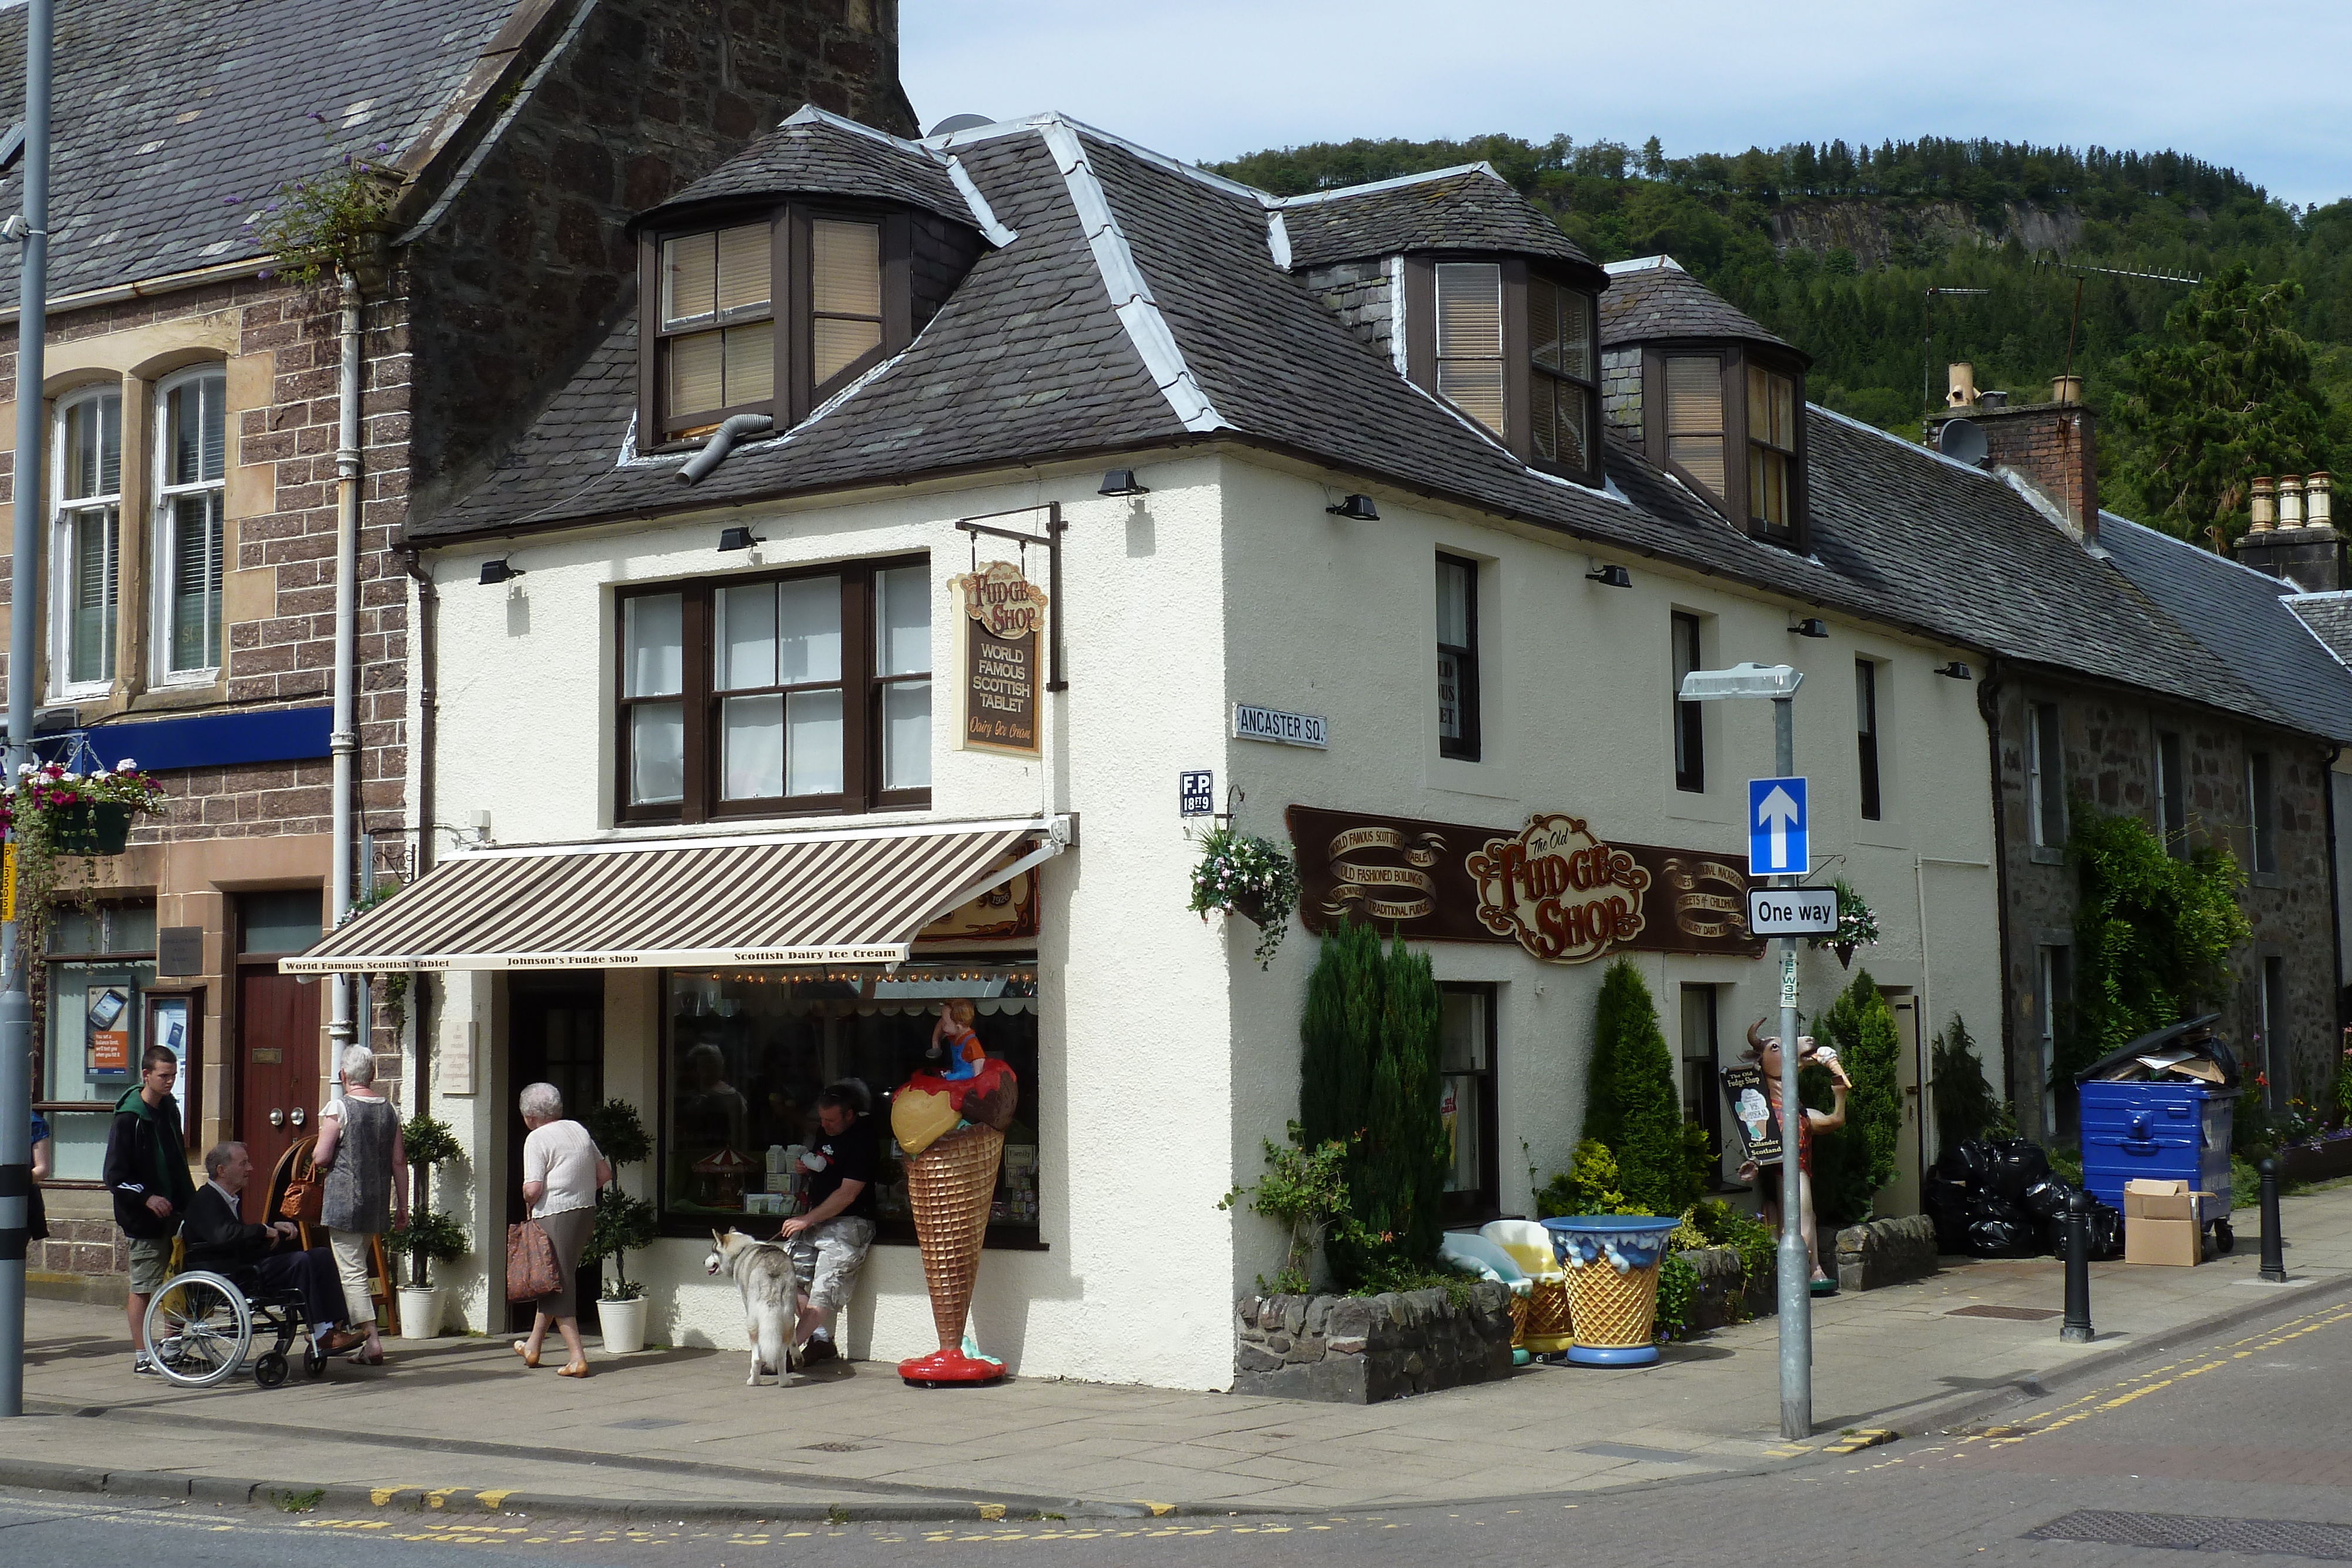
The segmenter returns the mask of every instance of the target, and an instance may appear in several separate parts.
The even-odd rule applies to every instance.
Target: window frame
[[[2153,753],[2156,771],[2155,804],[2158,815],[2159,836],[2168,855],[2175,859],[2186,859],[2189,853],[2186,786],[2182,738],[2179,731],[2158,730]]]
[[[58,952],[53,946],[58,927],[50,927],[38,957],[44,996],[32,1041],[39,1057],[31,1108],[56,1124],[60,1116],[111,1114],[116,1099],[64,1100],[42,1092],[54,1085],[57,1065],[52,1007],[58,993],[54,974],[58,966],[119,960],[121,968],[148,967],[150,983],[139,984],[127,1017],[137,1015],[131,1056],[135,1064],[149,1041],[150,998],[157,994],[153,969],[159,956],[153,947],[113,949],[106,933],[118,912],[142,910],[160,923],[160,906],[152,897],[131,896],[101,900],[89,912],[99,922],[99,946],[87,952]],[[183,1056],[181,1073],[173,1092],[182,1108],[184,1140],[192,1155],[201,1145],[203,1059],[198,1049],[199,1036],[192,1026],[189,1049]],[[103,1183],[56,1177],[43,1185],[62,1189],[103,1189]],[[134,1065],[120,1085],[109,1085],[119,1092],[139,1080]],[[187,984],[166,983],[166,994],[190,994]],[[201,1009],[191,1005],[192,1025]]]
[[[60,394],[55,399],[49,420],[49,476],[48,685],[52,699],[66,700],[110,695],[121,674],[122,528],[122,509],[125,493],[123,385],[119,382],[97,382]],[[79,553],[68,548],[79,516],[111,511],[112,520],[107,552],[110,592],[105,616],[102,677],[77,681],[72,675],[75,569]],[[67,498],[66,433],[71,410],[100,403],[110,398],[115,402],[116,482],[111,492],[98,491],[88,497]]]
[[[1706,792],[1705,704],[1683,699],[1679,695],[1684,664],[1692,671],[1705,669],[1703,641],[1706,618],[1696,612],[1676,610],[1670,612],[1670,701],[1672,709],[1673,769],[1676,790],[1702,795]]]
[[[1450,738],[1444,735],[1442,700],[1438,745],[1440,758],[1473,763],[1482,761],[1483,737],[1479,644],[1478,591],[1481,562],[1441,549],[1435,553],[1435,583],[1442,593],[1444,567],[1461,568],[1467,580],[1464,619],[1467,645],[1434,643],[1435,653],[1441,662],[1450,654],[1455,660],[1459,736]]]
[[[780,432],[796,425],[831,396],[912,340],[912,219],[905,210],[887,204],[831,197],[779,204],[772,200],[713,202],[641,230],[637,235],[639,277],[638,451],[647,453],[690,450],[705,442],[704,426],[738,413],[769,413]],[[771,399],[717,411],[695,411],[697,424],[673,431],[666,404],[663,342],[730,325],[751,325],[761,319],[752,316],[669,333],[661,329],[661,245],[667,240],[764,222],[771,225],[769,320],[772,321],[775,365]],[[882,341],[821,383],[812,383],[814,320],[810,244],[814,222],[825,219],[876,225],[880,231]]]
[[[1724,1151],[1720,1051],[1721,989],[1716,984],[1685,982],[1679,987],[1676,1055],[1678,1088],[1683,1102],[1684,1122],[1700,1126],[1709,1135],[1715,1153],[1710,1187],[1722,1188],[1721,1160]],[[1693,1054],[1694,1023],[1702,1023],[1704,1054]],[[1695,1067],[1705,1080],[1694,1098],[1692,1081]]]
[[[2062,1109],[2055,1065],[2071,1020],[2061,1021],[2060,1009],[2071,1007],[2074,978],[2074,954],[2071,943],[2038,944],[2035,983],[2037,1003],[2041,1012],[2036,1047],[2038,1065],[2036,1101],[2043,1120],[2041,1134],[2046,1143],[2058,1132]]]
[[[2029,842],[2036,851],[2063,852],[2066,834],[2063,716],[2056,701],[2031,700],[2026,705],[2026,773]]]
[[[2263,1040],[2262,1076],[2266,1080],[2266,1108],[2275,1111],[2285,1107],[2294,1096],[2292,1052],[2284,1049],[2280,1036],[2286,1032],[2289,1006],[2284,956],[2271,952],[2259,956],[2257,982]]]
[[[1865,821],[1883,821],[1885,815],[1878,693],[1879,661],[1859,656],[1855,661],[1857,714],[1857,756],[1860,816]]]
[[[1807,361],[1794,351],[1734,340],[1674,339],[1641,342],[1643,386],[1643,449],[1647,459],[1672,473],[1731,522],[1752,536],[1802,554],[1810,549],[1809,442],[1807,432]],[[1724,486],[1721,494],[1669,456],[1666,425],[1666,361],[1692,356],[1717,359],[1723,396]],[[1789,522],[1784,526],[1769,525],[1749,517],[1748,475],[1748,369],[1751,364],[1791,382],[1795,446],[1790,455]]]
[[[613,594],[609,634],[616,655],[612,685],[613,817],[615,825],[686,824],[738,820],[793,818],[929,809],[932,789],[882,789],[880,708],[886,688],[915,680],[915,674],[878,674],[875,596],[883,572],[920,566],[929,580],[929,555],[906,554],[865,559],[800,564],[789,568],[626,585]],[[716,670],[718,596],[719,591],[829,577],[840,578],[842,658],[838,682],[731,689],[719,687]],[[837,684],[843,694],[842,789],[827,794],[730,800],[723,799],[723,704],[729,697],[824,687]],[[626,604],[634,599],[680,596],[680,692],[633,698],[627,695]],[[673,701],[683,707],[683,789],[678,802],[632,802],[630,712],[640,704]],[[936,695],[941,675],[935,658],[928,678]],[[936,616],[936,595],[926,598]]]
[[[1488,983],[1444,982],[1438,987],[1441,993],[1460,995],[1475,1000],[1481,1038],[1475,1042],[1484,1058],[1484,1066],[1457,1071],[1445,1068],[1441,1055],[1439,1076],[1441,1101],[1450,1081],[1465,1081],[1476,1102],[1473,1109],[1481,1144],[1477,1151],[1478,1186],[1444,1191],[1440,1201],[1448,1225],[1482,1224],[1502,1215],[1499,1146],[1499,990]]]
[[[2250,871],[2266,875],[2278,873],[2276,780],[2273,756],[2268,749],[2248,748],[2246,758]]]
[[[150,409],[152,458],[150,634],[153,651],[152,679],[159,685],[205,685],[216,683],[226,664],[226,580],[228,570],[226,479],[235,436],[226,405],[226,364],[216,360],[190,366],[155,383]],[[173,668],[174,583],[172,567],[178,538],[178,522],[172,503],[182,497],[207,493],[217,497],[215,554],[217,580],[210,596],[218,658],[210,664],[179,669]],[[218,382],[222,421],[222,472],[219,478],[176,485],[169,480],[169,400],[173,392],[208,381]]]
[[[1496,442],[1527,467],[1597,489],[1605,478],[1600,392],[1601,349],[1597,299],[1606,282],[1605,273],[1568,261],[1540,260],[1494,251],[1450,250],[1406,254],[1402,258],[1405,367],[1410,380]],[[1505,429],[1496,433],[1438,392],[1436,326],[1436,267],[1455,264],[1491,264],[1500,267]],[[1590,382],[1538,369],[1533,364],[1528,298],[1530,280],[1544,280],[1583,300],[1591,367]],[[1587,461],[1581,467],[1538,456],[1532,443],[1533,379],[1538,372],[1584,392]]]

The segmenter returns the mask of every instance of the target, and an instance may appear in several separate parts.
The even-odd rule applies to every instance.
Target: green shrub
[[[1354,1284],[1375,1266],[1433,1269],[1442,1230],[1442,1206],[1449,1148],[1440,1109],[1442,1005],[1429,959],[1397,941],[1387,953],[1369,926],[1351,923],[1324,936],[1301,1019],[1300,1146],[1319,1147],[1336,1139],[1349,1146],[1342,1175],[1359,1229],[1332,1232],[1326,1244],[1333,1273],[1342,1283]]]
[[[1865,969],[1815,1022],[1820,1036],[1835,1047],[1853,1083],[1848,1098],[1846,1126],[1813,1139],[1812,1175],[1817,1219],[1825,1226],[1860,1223],[1871,1218],[1875,1194],[1893,1178],[1901,1123],[1900,1095],[1896,1078],[1899,1040],[1892,1011]],[[1834,1104],[1833,1078],[1824,1067],[1805,1068],[1800,1078],[1805,1103],[1827,1110]]]
[[[1601,1142],[1615,1154],[1626,1198],[1654,1213],[1678,1213],[1697,1197],[1700,1186],[1693,1181],[1675,1068],[1646,986],[1631,962],[1621,959],[1611,965],[1600,991],[1588,1071],[1583,1138]]]
[[[1660,1342],[1681,1338],[1692,1332],[1694,1312],[1697,1299],[1699,1281],[1695,1268],[1670,1249],[1663,1255],[1660,1264],[1654,1333]]]
[[[1939,1149],[1947,1149],[1969,1139],[1985,1137],[2003,1117],[2003,1106],[1986,1078],[1982,1062],[1960,1015],[1956,1012],[1946,1030],[1935,1036],[1930,1051],[1930,1082]]]
[[[1744,1281],[1750,1282],[1760,1276],[1769,1276],[1776,1266],[1775,1254],[1777,1240],[1769,1227],[1721,1200],[1706,1199],[1694,1206],[1689,1220],[1711,1246],[1728,1248],[1740,1252],[1745,1269]]]
[[[1311,1290],[1314,1254],[1329,1232],[1348,1230],[1353,1224],[1344,1175],[1349,1142],[1334,1138],[1311,1150],[1304,1145],[1299,1123],[1288,1124],[1288,1146],[1265,1142],[1265,1174],[1251,1187],[1230,1190],[1216,1207],[1227,1210],[1246,1199],[1249,1209],[1285,1227],[1286,1259],[1270,1288],[1262,1275],[1257,1281],[1261,1294],[1306,1294]]]
[[[1621,1189],[1620,1167],[1611,1150],[1598,1140],[1588,1138],[1579,1145],[1569,1173],[1555,1173],[1547,1186],[1537,1194],[1538,1218],[1600,1215],[1649,1215],[1654,1211],[1633,1203]]]

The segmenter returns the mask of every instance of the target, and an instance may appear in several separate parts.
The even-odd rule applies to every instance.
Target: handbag
[[[508,1239],[507,1292],[509,1302],[532,1301],[555,1293],[561,1286],[561,1275],[553,1244],[543,1226],[534,1218],[509,1225]]]
[[[293,1173],[280,1199],[278,1218],[308,1226],[320,1225],[322,1221],[325,1173],[314,1159],[315,1141],[298,1145]]]

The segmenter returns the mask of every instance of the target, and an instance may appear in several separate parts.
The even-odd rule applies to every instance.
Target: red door
[[[317,1129],[316,1117],[322,1100],[319,1075],[320,994],[328,982],[320,978],[306,982],[277,972],[274,964],[238,967],[236,1001],[236,1137],[247,1145],[255,1173],[246,1188],[244,1208],[247,1222],[261,1222],[271,1173],[288,1146]]]

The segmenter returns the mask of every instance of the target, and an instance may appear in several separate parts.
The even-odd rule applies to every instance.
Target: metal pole
[[[16,429],[13,507],[12,618],[7,687],[8,781],[15,781],[17,765],[30,758],[35,712],[44,407],[47,245],[53,0],[30,0],[27,4],[22,256],[17,337]],[[23,1415],[26,1264],[29,1227],[32,1011],[29,992],[29,965],[18,946],[19,927],[13,917],[0,926],[0,972],[5,972],[5,993],[0,993],[0,1418]]]
[[[1811,1267],[1801,1231],[1801,1120],[1804,1114],[1799,1087],[1797,941],[1784,936],[1780,944],[1781,1004],[1781,1211],[1784,1222],[1778,1251],[1781,1435],[1789,1441],[1811,1437],[1812,1429],[1811,1387]],[[1777,776],[1793,777],[1793,698],[1775,697]],[[1801,876],[1784,876],[1780,885],[1797,886]]]
[[[2256,1166],[2261,1181],[2261,1211],[2263,1229],[2260,1280],[2283,1284],[2287,1278],[2283,1257],[2284,1243],[2280,1219],[2278,1171],[2274,1158],[2264,1158]]]
[[[337,528],[331,746],[332,795],[331,808],[331,854],[329,929],[339,928],[351,911],[353,890],[352,802],[358,747],[354,714],[355,613],[361,467],[361,423],[362,296],[357,276],[346,267],[338,270],[341,291],[341,351],[337,469]],[[353,977],[346,972],[331,976],[330,1037],[333,1060],[331,1071],[339,1080],[342,1050],[363,1036],[361,1023],[355,1022]]]
[[[2065,1217],[2066,1252],[2064,1283],[2064,1313],[2060,1338],[2065,1343],[2089,1343],[2095,1337],[2091,1317],[2088,1264],[2090,1220],[2093,1199],[2087,1192],[2077,1190],[2069,1195]]]

